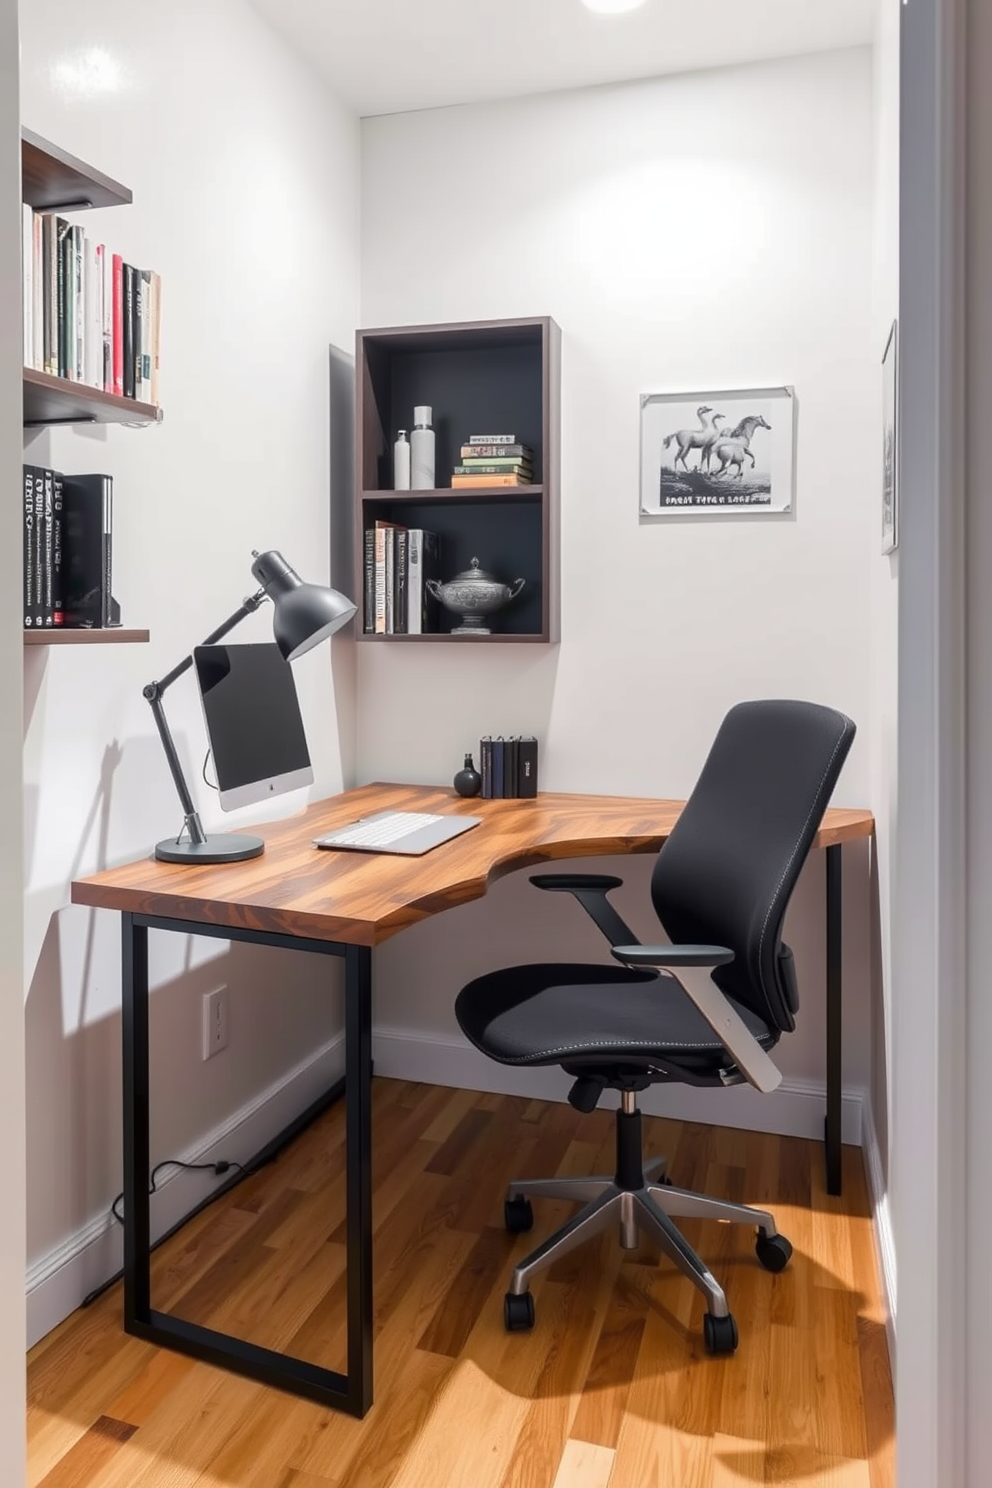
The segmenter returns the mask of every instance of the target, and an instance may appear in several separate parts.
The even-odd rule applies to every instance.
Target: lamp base
[[[203,843],[196,843],[189,840],[166,839],[156,845],[155,854],[156,860],[184,864],[216,864],[243,861],[260,856],[264,851],[264,840],[256,836],[230,833],[209,835]]]

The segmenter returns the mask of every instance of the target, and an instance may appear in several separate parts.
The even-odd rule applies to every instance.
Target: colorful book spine
[[[472,444],[462,445],[460,452],[463,459],[467,460],[490,459],[494,458],[505,459],[520,459],[528,462],[532,460],[532,451],[530,447],[523,444],[498,444],[486,445]]]
[[[495,445],[513,445],[518,442],[515,434],[484,434],[470,436],[468,443],[473,446],[482,445],[488,446]]]
[[[512,487],[528,484],[526,480],[521,479],[518,475],[452,475],[452,489],[462,489],[476,487],[488,489]]]
[[[33,366],[33,269],[34,259],[33,236],[33,214],[30,206],[24,205],[22,209],[22,319],[23,341],[23,366],[29,367]]]
[[[112,392],[118,396],[123,396],[124,390],[123,364],[124,352],[124,284],[123,261],[121,255],[115,253],[112,257],[112,365],[113,369]]]

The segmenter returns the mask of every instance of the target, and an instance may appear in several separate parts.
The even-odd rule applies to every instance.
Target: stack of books
[[[531,485],[534,481],[533,454],[531,448],[518,440],[514,434],[483,434],[470,436],[468,443],[461,446],[461,463],[453,468],[452,488],[495,488]]]
[[[440,543],[436,534],[428,530],[408,528],[385,520],[377,520],[364,534],[364,628],[366,633],[415,635],[436,632],[439,628],[439,605],[426,588],[429,580],[440,580]]]
[[[518,736],[509,738],[485,736],[480,741],[480,765],[482,780],[481,794],[484,799],[535,798],[538,790],[538,740],[532,736]]]
[[[157,406],[159,399],[161,284],[158,273],[135,268],[86,235],[83,228],[51,213],[37,213],[23,206],[23,322],[25,367]]]
[[[23,468],[23,581],[24,629],[32,630],[112,627],[120,624],[119,608],[112,597],[112,476],[100,474],[70,476],[45,468],[26,464]]]

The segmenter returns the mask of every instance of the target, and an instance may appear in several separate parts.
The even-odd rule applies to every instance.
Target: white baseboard
[[[497,1064],[463,1040],[398,1028],[381,1028],[373,1032],[373,1058],[377,1075],[454,1087],[564,1101],[573,1080],[557,1067],[518,1068]],[[645,1113],[704,1123],[820,1140],[823,1136],[826,1087],[813,1081],[787,1080],[771,1095],[763,1095],[749,1086],[707,1089],[684,1086],[655,1086],[644,1093],[639,1103]],[[842,1093],[842,1141],[852,1145],[861,1145],[863,1092],[858,1088]],[[602,1104],[612,1103],[608,1091]]]
[[[863,1110],[863,1148],[869,1194],[873,1215],[873,1229],[877,1259],[886,1309],[886,1327],[893,1378],[896,1370],[896,1326],[897,1280],[896,1253],[890,1205],[886,1187],[881,1153],[874,1125],[870,1100],[866,1098]]]
[[[174,1155],[187,1162],[248,1161],[344,1074],[344,1035],[340,1033],[186,1151]],[[27,1276],[27,1327],[29,1348],[79,1306],[83,1298],[119,1270],[123,1261],[121,1227],[106,1213],[67,1238],[58,1248],[30,1266]],[[161,1179],[156,1193],[151,1196],[151,1225],[153,1240],[171,1229],[219,1184],[217,1176],[174,1169]]]

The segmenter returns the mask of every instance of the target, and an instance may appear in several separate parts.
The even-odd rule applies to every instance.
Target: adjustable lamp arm
[[[165,691],[193,665],[193,659],[190,653],[160,681],[153,681],[143,689],[143,695],[150,705],[168,763],[184,812],[186,829],[192,842],[202,845],[207,839],[187,785],[164,711],[162,697]],[[205,639],[204,645],[214,644],[236,627],[247,615],[258,609],[268,596],[263,588],[245,599],[239,609]]]

